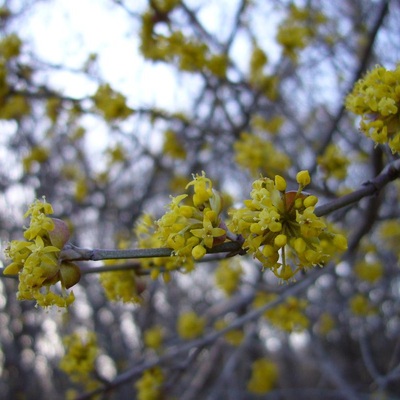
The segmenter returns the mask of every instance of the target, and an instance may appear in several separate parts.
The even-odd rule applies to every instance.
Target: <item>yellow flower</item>
[[[291,163],[289,157],[277,150],[271,141],[266,138],[261,137],[255,134],[251,134],[250,132],[242,132],[238,141],[234,142],[235,159],[236,163],[242,167],[248,170],[253,177],[257,177],[261,174],[265,174],[269,177],[271,177],[276,173],[283,173],[290,167]]]
[[[224,291],[227,296],[231,296],[238,288],[243,272],[242,266],[238,260],[230,259],[232,260],[224,260],[220,261],[219,265],[215,271],[215,280],[217,287]]]
[[[143,373],[142,377],[136,381],[135,386],[137,392],[137,396],[138,400],[162,400],[162,385],[164,381],[164,375],[160,367],[156,367],[147,370]]]
[[[83,334],[75,333],[64,337],[63,341],[66,351],[59,364],[60,368],[67,374],[73,382],[81,383],[88,389],[92,389],[96,387],[97,383],[94,377],[95,370],[95,363],[99,353],[96,336],[94,332],[87,332]]]
[[[364,295],[360,293],[358,293],[353,296],[349,301],[350,310],[351,310],[354,315],[364,317],[375,313],[376,311],[374,307],[370,302],[367,296]]]
[[[222,202],[221,197],[212,187],[212,182],[203,171],[202,175],[196,175],[192,181],[187,184],[186,189],[193,187],[193,195],[183,194],[176,197],[171,197],[172,201],[168,207],[169,211],[157,222],[158,226],[156,233],[160,241],[160,245],[166,247],[173,249],[173,254],[177,256],[198,259],[202,258],[206,254],[207,250],[220,243],[224,242],[226,231],[220,226],[221,222],[220,215],[222,208]],[[187,204],[180,204],[185,200]]]
[[[163,154],[167,155],[175,159],[185,159],[186,157],[186,151],[183,146],[179,141],[179,139],[176,133],[177,132],[175,132],[171,130],[167,130],[164,134],[165,138],[164,141],[163,150]]]
[[[194,339],[202,335],[204,331],[205,325],[205,319],[199,316],[194,312],[185,312],[179,316],[177,328],[179,336],[184,339],[189,340]]]
[[[247,390],[252,393],[259,395],[265,394],[271,390],[276,385],[278,377],[278,370],[276,364],[269,360],[264,358],[254,361],[251,367],[251,375],[249,380],[247,384]]]
[[[263,316],[275,327],[289,333],[294,332],[299,332],[303,331],[309,327],[310,322],[305,313],[306,308],[308,304],[306,300],[300,299],[293,297],[288,297],[285,301],[264,312]],[[262,292],[258,292],[254,300],[253,305],[258,308],[263,306],[269,302],[273,301],[277,296],[273,294],[266,294]]]
[[[59,262],[58,256],[61,249],[70,237],[69,229],[63,221],[46,216],[54,212],[50,204],[36,200],[29,208],[25,215],[31,217],[30,225],[25,231],[24,236],[29,241],[21,241],[15,240],[10,243],[4,253],[14,261],[5,269],[4,274],[18,274],[19,282],[17,297],[20,300],[36,300],[37,304],[44,307],[55,305],[61,307],[66,307],[74,301],[73,293],[68,294],[65,290],[76,284],[80,278],[80,270],[76,264],[69,262]],[[58,282],[61,283],[62,294],[59,295],[50,291],[50,287]]]
[[[203,228],[197,229],[192,229],[190,232],[196,237],[200,238],[204,244],[207,248],[212,248],[214,239],[225,235],[226,231],[221,228],[215,228],[207,215],[205,215],[203,219]]]
[[[147,347],[152,348],[156,350],[159,350],[162,344],[163,338],[163,330],[161,326],[155,326],[152,328],[147,329],[144,333],[144,342]]]
[[[125,119],[133,114],[133,110],[127,106],[125,96],[113,90],[109,84],[102,84],[98,89],[96,93],[92,96],[96,109],[101,112],[106,120],[110,122],[120,119]]]
[[[345,105],[348,110],[356,114],[361,116],[360,128],[363,133],[377,144],[388,144],[393,153],[400,153],[400,121],[399,117],[400,113],[399,109],[400,101],[400,65],[398,65],[394,71],[390,71],[381,66],[377,66],[356,83],[351,93],[347,96]]]
[[[365,260],[361,260],[355,265],[354,270],[355,275],[361,280],[366,281],[370,283],[374,283],[380,279],[383,275],[384,271],[383,266],[378,260],[373,262]]]
[[[310,177],[308,171],[302,171],[297,174],[299,189],[295,192],[285,192],[286,182],[280,175],[273,180],[268,178],[261,178],[253,182],[253,189],[250,195],[252,199],[244,200],[244,208],[230,211],[232,218],[229,228],[234,232],[240,234],[244,237],[243,247],[263,264],[263,268],[269,268],[279,278],[287,280],[293,277],[299,270],[319,265],[324,265],[335,251],[344,251],[347,247],[347,242],[345,238],[330,231],[324,221],[316,216],[314,212],[315,206],[318,201],[317,197],[302,193],[303,188],[310,183]],[[326,243],[330,243],[331,249],[329,253],[325,251],[327,247]],[[293,265],[293,269],[289,263],[290,259]]]
[[[119,271],[114,271],[101,273],[99,277],[101,285],[103,286],[107,298],[112,301],[121,301],[124,303],[141,303],[140,293],[137,292],[141,290],[140,284],[138,282],[135,272],[132,270],[125,270]],[[111,265],[111,262],[106,263]]]

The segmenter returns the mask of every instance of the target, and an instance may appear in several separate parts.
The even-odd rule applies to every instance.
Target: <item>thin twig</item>
[[[295,283],[289,287],[279,296],[272,301],[261,307],[251,311],[235,320],[227,327],[218,331],[214,331],[203,337],[186,343],[182,343],[169,349],[161,356],[154,356],[153,358],[137,362],[134,367],[127,370],[119,375],[105,387],[101,387],[89,392],[83,394],[77,397],[76,400],[88,400],[94,396],[111,390],[130,381],[138,376],[148,369],[161,364],[193,349],[198,347],[202,347],[214,343],[217,339],[233,329],[239,328],[245,324],[260,317],[266,311],[274,307],[289,297],[299,293],[304,290],[314,282],[320,275],[329,271],[333,266],[333,264],[323,269],[316,269],[302,280]]]
[[[373,179],[366,182],[361,186],[361,188],[351,193],[334,200],[316,208],[314,213],[318,216],[322,216],[355,203],[365,197],[378,194],[383,187],[400,176],[400,158],[385,167],[380,174]]]

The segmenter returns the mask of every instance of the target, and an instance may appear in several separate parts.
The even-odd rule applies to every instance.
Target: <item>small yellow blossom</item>
[[[377,66],[356,83],[352,92],[346,97],[346,108],[357,115],[361,116],[360,128],[363,133],[377,144],[388,144],[393,153],[400,153],[400,126],[399,117],[400,113],[399,109],[400,101],[400,64],[393,71],[387,70],[381,66]]]
[[[380,239],[384,248],[389,250],[393,252],[400,258],[400,245],[399,247],[400,239],[400,223],[398,219],[393,219],[391,220],[383,221],[379,229],[379,233]]]
[[[325,312],[321,314],[317,323],[317,330],[319,334],[324,336],[330,333],[335,327],[335,321],[331,314],[327,313],[329,312]]]
[[[82,335],[77,332],[63,338],[63,342],[66,349],[65,354],[61,360],[59,366],[70,378],[74,382],[83,384],[86,389],[94,389],[98,384],[95,378],[95,363],[99,353],[96,336],[94,332],[87,332],[86,334]]]
[[[161,347],[163,339],[163,328],[160,326],[154,326],[154,327],[147,329],[144,333],[144,342],[146,346],[155,350],[159,350]]]
[[[315,10],[310,7],[305,8],[301,8],[291,3],[289,10],[289,15],[282,22],[279,26],[276,38],[278,43],[282,46],[284,56],[290,58],[293,62],[297,62],[298,55],[316,36],[322,36],[318,33],[318,29],[327,22],[326,16],[320,12]]]
[[[306,308],[308,304],[306,300],[293,297],[288,297],[285,301],[264,312],[263,316],[275,327],[289,333],[294,332],[299,332],[303,331],[309,327],[310,322],[305,313]],[[262,292],[258,292],[253,303],[254,307],[259,308],[272,301],[277,297],[273,294],[267,294]]]
[[[107,298],[112,301],[121,301],[124,303],[141,303],[140,293],[137,292],[141,290],[141,287],[134,271],[132,270],[118,270],[101,273],[99,277],[101,285],[103,286]],[[111,265],[111,262],[106,263]]]
[[[374,283],[380,279],[383,275],[384,270],[381,262],[377,261],[372,261],[362,260],[357,262],[354,268],[354,273],[359,279],[370,283]]]
[[[109,84],[104,84],[99,87],[96,93],[92,96],[96,109],[99,110],[107,121],[112,122],[119,119],[125,119],[133,114],[133,110],[127,106],[125,96],[113,90]]]
[[[29,208],[24,217],[30,216],[30,226],[24,231],[24,236],[28,241],[13,240],[8,246],[4,253],[14,261],[4,269],[4,274],[18,274],[19,282],[17,297],[20,300],[36,300],[37,304],[43,307],[54,305],[61,307],[66,307],[74,301],[74,296],[72,292],[68,294],[65,290],[76,284],[80,278],[80,271],[77,265],[67,261],[59,262],[58,258],[60,251],[68,240],[70,235],[68,227],[64,221],[50,218],[46,215],[54,213],[52,207],[49,203],[36,200]],[[58,295],[49,288],[57,283],[61,283],[62,294]]]
[[[287,171],[291,164],[289,157],[275,148],[271,140],[265,139],[255,134],[251,134],[250,132],[242,132],[238,141],[234,142],[235,159],[236,163],[250,172],[253,177],[257,177],[261,174],[264,174],[269,177],[273,177],[277,173],[282,174]]]
[[[347,242],[344,237],[331,231],[323,220],[315,215],[314,210],[318,200],[316,196],[307,195],[302,192],[303,188],[310,183],[310,177],[308,171],[301,171],[296,175],[299,186],[298,191],[285,192],[286,182],[282,177],[273,179],[261,178],[253,182],[253,189],[250,195],[252,199],[244,200],[244,208],[229,211],[232,218],[229,228],[234,232],[240,234],[244,237],[243,247],[263,264],[263,268],[268,268],[279,278],[287,280],[293,277],[299,270],[325,264],[330,259],[332,255],[347,248]],[[292,260],[292,266],[288,262]]]
[[[2,58],[6,60],[9,60],[18,56],[20,53],[21,48],[22,44],[22,40],[14,33],[3,37],[0,41],[0,59]]]
[[[227,296],[230,296],[238,289],[243,272],[242,266],[238,260],[234,259],[220,261],[219,265],[215,271],[215,280],[217,287],[224,291]]]
[[[186,189],[193,187],[193,193],[190,197],[187,193],[173,198],[169,206],[169,211],[157,222],[158,226],[156,234],[160,238],[160,246],[172,248],[174,255],[186,258],[200,259],[206,254],[207,250],[220,243],[224,243],[226,231],[221,225],[220,215],[222,208],[222,202],[221,197],[212,187],[212,182],[204,173],[201,175],[196,175],[192,181],[187,184]]]
[[[164,137],[163,154],[167,155],[174,159],[185,159],[186,157],[186,150],[185,150],[176,133],[172,130],[168,130],[164,132]]]
[[[169,280],[169,272],[177,269],[188,272],[194,269],[194,259],[188,257],[176,256],[171,256],[169,257],[162,257],[148,258],[141,260],[141,267],[144,269],[151,269],[151,278],[155,279],[161,274],[161,269],[166,272],[162,272],[164,280]],[[134,231],[138,240],[138,248],[157,248],[165,246],[165,245],[159,237],[157,230],[158,227],[152,216],[148,214],[144,214],[138,221],[135,227]]]
[[[225,333],[224,335],[224,339],[231,345],[237,347],[241,344],[245,336],[243,330],[239,328],[240,329],[232,329]],[[215,329],[218,331],[223,329],[227,327],[228,326],[228,322],[224,320],[217,320],[214,325]]]
[[[350,163],[350,161],[343,153],[340,148],[336,145],[331,143],[325,150],[324,155],[318,156],[317,161],[319,166],[328,179],[330,177],[340,180],[343,180],[347,175],[347,169]]]
[[[278,379],[278,370],[276,364],[268,359],[262,358],[254,361],[251,367],[251,375],[249,380],[247,384],[247,390],[252,393],[259,395],[261,395],[271,391],[276,384]]]
[[[181,338],[188,340],[194,339],[202,335],[204,331],[205,325],[205,319],[199,316],[194,312],[185,312],[179,316],[177,327],[178,333]]]
[[[374,314],[376,311],[375,307],[373,306],[367,296],[364,295],[360,293],[358,293],[353,296],[349,301],[349,305],[350,309],[355,316],[358,316],[365,317],[369,315]]]
[[[160,400],[163,398],[162,393],[162,385],[164,381],[164,375],[160,367],[155,367],[145,371],[141,377],[141,378],[136,381],[135,386],[137,393],[137,400]]]

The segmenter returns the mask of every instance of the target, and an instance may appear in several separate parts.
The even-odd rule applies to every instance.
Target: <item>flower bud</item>
[[[60,280],[63,286],[67,289],[68,289],[73,286],[80,281],[81,273],[79,267],[74,263],[66,261],[65,261],[61,264],[60,269]]]
[[[300,186],[304,187],[310,184],[311,180],[309,173],[307,170],[303,170],[299,172],[298,172],[296,176],[296,179]]]
[[[68,241],[70,237],[70,231],[68,225],[62,220],[55,218],[51,218],[54,223],[54,229],[48,233],[51,244],[61,250]]]
[[[285,179],[281,176],[280,175],[276,175],[275,178],[275,185],[276,189],[282,192],[284,192],[286,189],[287,184],[286,183]]]

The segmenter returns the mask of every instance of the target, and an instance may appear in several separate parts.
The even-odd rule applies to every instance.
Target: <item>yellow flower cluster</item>
[[[159,350],[161,348],[164,334],[163,329],[161,326],[158,325],[148,329],[144,332],[144,342],[146,346],[146,347],[151,348],[155,350]]]
[[[255,83],[261,82],[264,76],[264,68],[268,61],[268,57],[261,47],[255,46],[252,51],[250,59],[250,82]]]
[[[94,103],[96,107],[103,115],[106,121],[112,122],[118,119],[125,119],[132,115],[133,110],[127,106],[125,96],[113,90],[109,84],[104,84],[99,87],[96,93],[92,96]]]
[[[331,314],[327,312],[323,312],[320,316],[316,325],[316,330],[320,335],[324,336],[329,334],[335,327],[335,321]]]
[[[283,117],[278,115],[272,117],[268,119],[266,119],[260,115],[254,115],[251,119],[251,127],[255,130],[257,130],[263,132],[267,132],[271,134],[275,134],[279,132],[281,128],[285,121]]]
[[[400,259],[400,245],[399,247],[400,239],[400,223],[398,219],[393,219],[389,220],[383,222],[379,230],[379,235],[382,242],[383,247],[393,252]]]
[[[204,331],[206,320],[198,315],[192,311],[190,312],[186,312],[180,315],[178,319],[177,327],[178,335],[185,340],[189,340],[194,339],[202,335]]]
[[[186,151],[183,146],[176,134],[173,130],[169,130],[165,131],[164,136],[163,154],[169,156],[174,159],[185,159],[186,157]]]
[[[168,257],[162,257],[148,258],[141,260],[141,266],[145,269],[150,269],[152,279],[156,279],[160,275],[160,271],[163,270],[162,274],[165,281],[169,281],[170,277],[169,271],[180,269],[182,269],[186,272],[192,271],[194,267],[194,261],[192,257],[188,258],[181,256],[172,256]],[[159,248],[165,246],[165,244],[159,237],[157,230],[158,227],[150,214],[143,214],[136,225],[134,231],[138,241],[138,248]]]
[[[3,37],[0,41],[0,119],[10,120],[11,119],[19,119],[30,112],[30,107],[29,103],[25,97],[18,94],[13,94],[8,81],[8,71],[10,62],[20,55],[22,44],[21,39],[15,34],[11,34]],[[22,63],[19,68],[22,70]]]
[[[216,284],[227,296],[231,296],[238,288],[243,272],[242,266],[238,260],[225,260],[220,261],[219,265],[215,271],[215,280]]]
[[[364,259],[356,263],[354,270],[355,275],[361,280],[371,283],[374,283],[380,279],[383,275],[384,270],[381,262],[377,260],[376,261],[372,261]]]
[[[96,359],[99,353],[96,336],[94,332],[87,332],[84,336],[76,332],[67,336],[62,340],[66,350],[65,354],[59,363],[60,369],[64,371],[70,378],[74,382],[79,383],[84,385],[86,389],[93,389],[98,385],[94,377]]]
[[[162,61],[175,63],[182,71],[194,72],[201,71],[208,72],[218,77],[225,77],[228,64],[228,57],[224,54],[212,54],[206,44],[195,39],[189,37],[181,31],[174,31],[168,36],[156,33],[155,28],[157,24],[164,23],[168,21],[169,16],[176,4],[173,4],[164,11],[156,7],[144,13],[142,17],[141,44],[140,49],[144,57],[156,61]]]
[[[242,235],[245,239],[243,247],[263,264],[263,268],[268,268],[279,278],[286,280],[290,279],[300,270],[318,265],[324,265],[330,258],[333,251],[337,252],[347,249],[347,241],[343,235],[333,233],[328,231],[327,226],[323,220],[314,214],[315,206],[318,200],[316,196],[308,195],[301,191],[310,183],[310,177],[308,171],[302,171],[297,174],[297,181],[299,185],[297,192],[286,192],[286,181],[279,175],[275,176],[275,181],[268,178],[261,178],[255,181],[249,199],[244,201],[245,208],[230,211],[232,218],[229,228],[234,232]],[[294,270],[288,263],[291,259],[295,266]]]
[[[135,271],[131,270],[115,270],[117,271],[104,272],[99,275],[100,282],[104,289],[107,298],[111,301],[121,301],[124,303],[140,303],[141,301],[140,294],[141,286],[136,277]]]
[[[400,153],[400,114],[399,110],[400,98],[400,65],[393,71],[387,70],[381,66],[377,66],[356,83],[351,93],[347,96],[345,104],[347,109],[356,114],[361,116],[360,128],[363,133],[377,144],[383,144],[388,143],[392,153]]]
[[[13,240],[4,253],[14,261],[4,270],[4,274],[19,274],[19,283],[17,296],[18,300],[36,300],[37,304],[44,307],[54,305],[61,307],[66,307],[74,301],[73,291],[68,295],[66,290],[76,284],[80,278],[80,270],[74,263],[58,260],[59,253],[68,240],[70,235],[68,227],[64,221],[48,217],[53,211],[51,204],[37,200],[29,208],[24,217],[30,216],[30,226],[24,231],[24,236],[27,241]],[[62,294],[60,295],[50,291],[50,287],[58,282],[61,282]],[[44,294],[40,288],[45,288]]]
[[[376,313],[376,309],[371,303],[367,296],[363,294],[359,293],[356,293],[349,301],[349,306],[352,313],[356,316],[365,317],[373,314]]]
[[[326,176],[327,178],[331,177],[335,178],[339,180],[346,178],[347,174],[347,169],[350,163],[348,158],[346,157],[338,146],[332,143],[326,148],[326,150],[322,156],[318,156],[317,161],[319,166]]]
[[[299,51],[305,48],[313,38],[317,36],[318,27],[327,22],[326,16],[321,12],[313,10],[310,8],[300,8],[291,3],[290,8],[290,13],[286,19],[280,24],[276,38],[278,43],[283,47],[283,54],[294,62],[296,63]]]
[[[257,177],[261,174],[271,177],[277,174],[287,171],[291,164],[289,157],[276,149],[270,140],[262,138],[258,135],[247,132],[242,132],[239,139],[234,143],[235,159],[236,163],[245,169],[248,170],[253,177]]]
[[[163,246],[173,249],[173,254],[183,257],[192,257],[197,260],[202,258],[206,254],[207,250],[220,243],[225,242],[226,230],[220,227],[221,223],[220,214],[222,208],[220,195],[216,191],[212,189],[212,182],[203,171],[202,175],[196,175],[192,181],[187,184],[186,189],[193,187],[193,195],[183,194],[173,198],[169,206],[169,210],[158,222],[158,228],[157,233]],[[181,203],[186,199],[186,204]]]
[[[305,310],[308,304],[306,300],[297,298],[290,296],[283,302],[264,312],[263,316],[275,327],[289,333],[294,332],[300,332],[308,328],[310,322],[308,318],[305,314]],[[254,300],[253,305],[257,308],[261,307],[275,299],[277,295],[271,294],[267,294],[262,292],[258,292]]]
[[[242,329],[238,328],[240,329],[232,329],[225,333],[224,335],[224,339],[231,345],[236,347],[240,345],[244,339],[245,335]],[[215,322],[214,326],[217,331],[224,329],[229,325],[228,321],[221,319],[220,319]]]
[[[23,167],[25,172],[31,172],[32,167],[35,163],[39,163],[40,164],[45,162],[48,160],[50,153],[49,149],[43,146],[39,145],[32,147],[32,148],[29,154],[23,158]]]
[[[147,370],[143,373],[142,377],[136,381],[135,386],[137,393],[137,400],[160,400],[163,398],[162,393],[162,385],[164,381],[164,375],[160,367],[156,367]]]
[[[251,375],[249,380],[247,384],[247,390],[252,393],[259,395],[264,394],[268,392],[276,385],[278,377],[278,369],[275,363],[265,358],[261,358],[253,362],[251,369]]]

